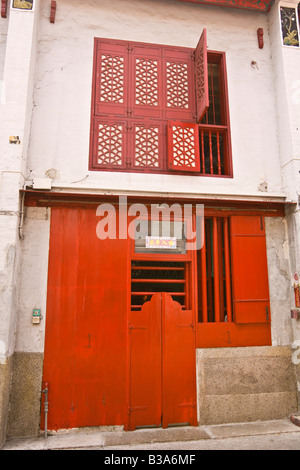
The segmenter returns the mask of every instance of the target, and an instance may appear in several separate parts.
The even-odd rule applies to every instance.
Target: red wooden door
[[[48,430],[78,427],[108,425],[123,425],[126,421],[126,379],[127,363],[126,359],[127,343],[127,240],[110,239],[100,240],[96,235],[96,226],[98,221],[95,208],[85,209],[52,208],[48,281],[48,294],[46,322],[44,369],[43,380],[49,382],[49,395]],[[42,408],[42,421],[44,416]]]
[[[192,310],[183,310],[180,304],[174,301],[168,293],[155,293],[150,301],[145,303],[140,311],[131,313],[129,326],[130,334],[130,386],[129,429],[133,430],[138,426],[161,425],[165,427],[171,424],[184,424],[197,425],[196,388],[196,369],[195,330]]]
[[[163,419],[162,423],[164,428],[171,424],[187,423],[191,425],[197,425],[196,389],[196,367],[195,328],[193,314],[193,310],[183,310],[180,304],[174,301],[170,295],[166,293],[162,293],[162,312],[163,334],[162,346],[163,356]]]

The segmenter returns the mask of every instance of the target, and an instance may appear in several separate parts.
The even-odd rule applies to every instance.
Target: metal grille
[[[198,287],[198,318],[200,322],[232,322],[232,316],[231,274],[230,261],[229,230],[228,217],[213,217],[205,219],[205,233],[203,247],[198,253],[198,276],[199,280]]]

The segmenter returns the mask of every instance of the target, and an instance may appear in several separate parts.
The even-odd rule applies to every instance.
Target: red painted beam
[[[247,10],[253,10],[257,11],[266,12],[270,11],[273,1],[274,0],[258,0],[260,1],[254,0],[176,0],[178,1],[190,3],[207,4],[226,7],[237,8]]]

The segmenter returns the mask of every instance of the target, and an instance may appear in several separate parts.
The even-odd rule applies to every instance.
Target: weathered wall
[[[19,11],[10,11],[7,19],[1,18],[1,24],[0,28],[2,41],[0,49],[0,80],[4,82],[5,94],[0,101],[0,147],[1,151],[0,164],[0,306],[0,374],[1,386],[5,391],[2,396],[2,410],[8,410],[8,392],[11,383],[12,357],[15,347],[17,316],[17,293],[20,273],[19,238],[20,204],[19,191],[22,187],[26,178],[26,164],[30,123],[31,123],[33,82],[35,58],[35,45],[39,0],[36,0],[37,10],[26,15]],[[6,431],[7,415],[6,411],[0,418],[0,443]],[[9,139],[12,135],[20,137],[20,145],[11,144]]]
[[[291,350],[290,346],[278,347],[257,347],[245,348],[201,349],[197,351],[198,409],[200,424],[220,424],[232,422],[246,422],[260,420],[282,419],[297,411],[297,394],[295,376],[295,367],[291,359]]]
[[[265,219],[266,227],[266,239],[267,249],[268,271],[270,298],[272,343],[274,346],[279,345],[287,345],[292,343],[293,339],[292,323],[290,310],[292,309],[293,293],[290,276],[291,271],[290,262],[290,250],[288,238],[288,230],[286,218],[273,218],[269,217]]]
[[[8,365],[2,367],[3,379],[5,373],[7,380],[3,380],[3,384],[7,383],[5,393],[10,393],[9,408],[6,404],[7,425],[6,430],[6,437],[37,436],[39,431],[40,417],[40,404],[42,384],[43,359],[46,313],[47,287],[48,257],[50,222],[50,210],[42,208],[26,208],[23,228],[24,238],[20,243],[20,272],[18,289],[15,295],[18,318],[15,330],[15,352],[10,357],[9,361],[11,376],[7,373]],[[40,308],[42,313],[42,319],[40,324],[32,324],[32,312],[33,308]]]

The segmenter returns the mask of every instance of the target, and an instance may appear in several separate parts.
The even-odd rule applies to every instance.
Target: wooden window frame
[[[198,314],[196,342],[198,348],[223,347],[261,346],[271,345],[271,319],[266,246],[264,215],[237,215],[229,211],[225,214],[220,211],[207,211],[205,217],[212,219],[223,218],[228,220],[227,261],[225,263],[227,283],[232,301],[229,315],[226,322],[220,316],[212,321],[208,321],[207,316],[202,310],[201,322]],[[198,310],[200,300],[198,294],[200,288],[203,292],[199,295],[206,301],[206,290],[201,280],[200,287],[198,283],[196,291]],[[197,271],[206,269],[206,261],[199,252],[198,264]],[[244,244],[248,247],[248,251],[241,256],[241,250]],[[254,289],[253,278],[253,271],[257,277],[255,284],[258,288]],[[249,288],[243,288],[243,283],[247,285],[250,279]],[[252,273],[247,274],[250,265]],[[198,273],[194,275],[199,283]],[[254,250],[258,248],[259,256]],[[216,245],[214,251],[218,253]]]
[[[227,77],[226,56],[225,52],[213,51],[208,51],[208,64],[217,64],[219,71],[218,77],[220,92],[220,99],[221,123],[220,125],[205,123],[206,115],[198,125],[199,127],[199,137],[200,149],[202,145],[201,133],[204,131],[222,135],[224,139],[224,174],[214,174],[201,172],[202,176],[212,177],[231,178],[233,177],[232,155],[231,141],[230,122],[229,108],[228,89]],[[201,161],[201,162],[203,166],[203,161]]]
[[[173,114],[178,124],[178,119],[183,119],[182,126],[193,125],[199,132],[195,141],[195,157],[198,161],[195,167],[188,166],[178,167],[172,164],[172,144],[168,130],[172,124],[171,115],[164,118],[152,117],[145,121],[146,125],[157,127],[159,138],[158,148],[159,156],[157,167],[144,167],[135,165],[132,143],[134,139],[129,135],[136,130],[134,122],[138,122],[138,118],[129,120],[127,115],[118,111],[116,115],[107,113],[107,105],[102,114],[96,102],[99,85],[97,78],[99,59],[100,55],[99,46],[103,41],[109,51],[114,44],[121,47],[127,45],[134,47],[158,49],[169,51],[170,55],[178,53],[193,54],[193,49],[180,47],[139,43],[124,41],[117,41],[95,38],[93,75],[91,121],[90,140],[89,171],[114,171],[130,173],[136,173],[190,175],[223,178],[233,178],[230,131],[228,100],[226,61],[224,52],[207,51],[208,64],[215,63],[219,65],[219,82],[221,98],[222,125],[218,126],[200,123],[196,123],[196,97],[191,100],[190,118],[187,119],[186,112],[178,110]],[[120,127],[123,126],[122,154],[119,159],[120,164],[108,164],[102,165],[96,162],[96,151],[98,143],[96,137],[98,131],[96,126],[104,122],[113,122]],[[218,172],[204,172],[200,165],[201,141],[201,132],[209,132],[209,136],[213,133],[223,137],[224,163],[223,175]],[[190,86],[195,91],[195,77],[189,76]],[[123,85],[127,86],[134,82],[127,76]],[[125,59],[124,66],[128,63]]]

